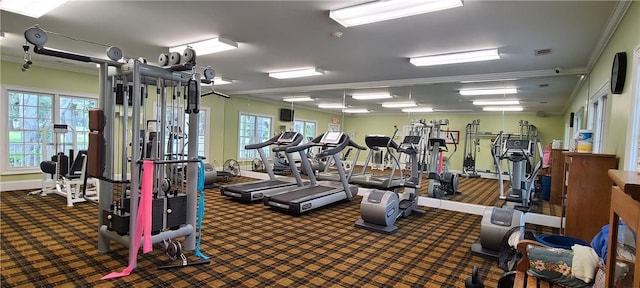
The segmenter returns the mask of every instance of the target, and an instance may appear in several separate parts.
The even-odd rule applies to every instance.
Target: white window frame
[[[590,98],[589,103],[587,129],[592,130],[593,132],[593,147],[592,149],[593,153],[602,153],[605,147],[606,131],[607,114],[608,106],[609,82],[607,82]]]
[[[52,110],[53,123],[58,123],[60,120],[60,106],[60,97],[74,97],[91,99],[95,99],[98,101],[99,96],[91,94],[85,94],[76,92],[46,89],[13,85],[2,85],[1,89],[0,106],[0,114],[4,117],[0,123],[0,136],[8,135],[8,121],[4,121],[8,115],[8,95],[9,91],[16,91],[40,94],[48,94],[53,96],[52,106],[53,112]],[[13,168],[9,167],[9,141],[8,137],[1,137],[5,139],[0,141],[0,175],[36,174],[42,172],[39,167],[33,167]]]
[[[564,149],[576,149],[574,141],[578,134],[579,130],[583,129],[582,126],[583,119],[585,112],[584,107],[580,107],[575,113],[574,111],[573,123],[567,123],[565,134]],[[570,125],[573,124],[573,127]]]
[[[256,117],[260,117],[269,118],[270,120],[269,135],[273,135],[274,127],[275,126],[274,117],[270,115],[259,114],[248,112],[239,111],[238,116],[238,124],[237,133],[238,131],[237,140],[237,148],[236,155],[239,161],[250,161],[258,157],[258,152],[254,152],[253,157],[251,158],[245,158],[241,157],[240,152],[244,149],[240,142],[241,132],[240,134],[241,124],[241,119],[243,115],[252,116]],[[268,160],[272,157],[271,149],[265,149],[265,154]],[[255,137],[256,130],[254,130],[254,135]],[[252,144],[254,143],[249,143]],[[256,124],[257,127],[257,123]]]
[[[635,47],[633,55],[632,66],[628,72],[631,73],[631,82],[629,86],[630,92],[630,108],[626,148],[624,163],[624,170],[631,171],[636,171],[640,172],[640,93],[640,45]]]
[[[294,122],[293,127],[295,131],[295,126],[296,122],[303,122],[303,130],[301,134],[306,138],[307,137],[304,132],[305,132],[307,123],[313,123],[314,125],[314,130],[312,134],[315,135],[311,137],[315,137],[319,135],[317,134],[318,128],[318,122],[314,120],[300,119],[294,119]],[[302,142],[306,142],[306,140]]]
[[[197,155],[199,156],[203,156],[207,159],[209,159],[209,152],[210,148],[208,144],[210,141],[210,116],[211,118],[210,111],[211,111],[209,107],[200,106],[199,109],[205,112],[205,120],[204,118],[205,124],[204,131],[205,135],[204,136],[204,155]],[[158,119],[157,111],[156,106],[157,108],[157,102],[153,101],[153,111],[154,119]],[[178,107],[175,107],[170,105],[166,105],[167,109],[174,109]],[[155,127],[153,127],[157,133],[159,123],[155,123]],[[182,117],[188,117],[188,114],[184,113],[183,112]],[[144,124],[140,127],[144,127],[147,131],[150,127],[145,127]],[[188,134],[188,131],[182,131],[187,134]],[[181,123],[184,121],[180,121]]]

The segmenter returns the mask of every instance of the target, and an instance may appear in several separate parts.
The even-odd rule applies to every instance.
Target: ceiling
[[[105,47],[86,42],[95,42],[118,47],[130,58],[144,57],[153,63],[172,46],[219,36],[239,42],[239,49],[198,56],[198,66],[213,66],[218,76],[235,80],[233,84],[221,85],[214,89],[231,95],[269,99],[282,103],[282,96],[309,95],[317,99],[313,102],[294,104],[314,106],[321,102],[343,102],[354,108],[366,108],[376,113],[397,113],[400,109],[382,108],[378,101],[356,101],[347,96],[355,91],[388,91],[395,95],[394,101],[412,99],[422,105],[444,110],[453,109],[481,110],[470,100],[499,98],[520,99],[527,112],[564,113],[582,76],[589,71],[628,6],[628,2],[605,1],[464,1],[463,7],[366,25],[344,28],[328,17],[328,11],[365,1],[70,1],[38,19],[3,11],[0,15],[1,29],[5,36],[1,43],[2,60],[19,62],[23,59],[24,29],[38,24],[45,30],[66,35],[49,34],[48,47],[106,59]],[[412,66],[408,57],[484,49],[497,47],[502,59],[482,62],[422,67]],[[326,75],[284,80],[269,78],[267,72],[315,66],[326,71]],[[93,66],[34,54],[33,63],[38,65],[96,73]],[[496,87],[518,87],[518,95],[471,97],[458,95],[461,88],[492,88]],[[535,49],[551,49],[551,55],[535,56]],[[333,37],[332,32],[342,32],[341,38]]]

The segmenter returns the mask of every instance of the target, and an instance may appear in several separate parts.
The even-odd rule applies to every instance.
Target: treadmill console
[[[338,144],[340,141],[342,137],[343,133],[341,132],[326,132],[320,141],[320,143],[325,144]]]
[[[280,137],[279,137],[277,142],[280,143],[292,143],[295,139],[296,135],[297,137],[298,132],[290,131],[286,132],[283,132]]]

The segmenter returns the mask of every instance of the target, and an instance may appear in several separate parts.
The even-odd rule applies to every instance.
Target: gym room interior
[[[299,1],[155,1],[3,0],[0,4],[0,286],[5,287],[93,286],[182,287],[562,287],[640,287],[640,266],[636,264],[640,208],[640,1],[497,1],[473,0]],[[537,266],[547,251],[568,255],[568,264],[550,272]],[[507,269],[498,255],[517,250],[522,252]]]

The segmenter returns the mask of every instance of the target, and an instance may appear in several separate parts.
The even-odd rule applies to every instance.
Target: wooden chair
[[[516,273],[513,288],[560,288],[563,286],[556,285],[527,274],[529,267],[529,261],[526,250],[528,245],[531,245],[543,247],[548,247],[540,243],[532,240],[522,240],[517,244],[516,248],[523,256],[517,264],[515,269]]]

